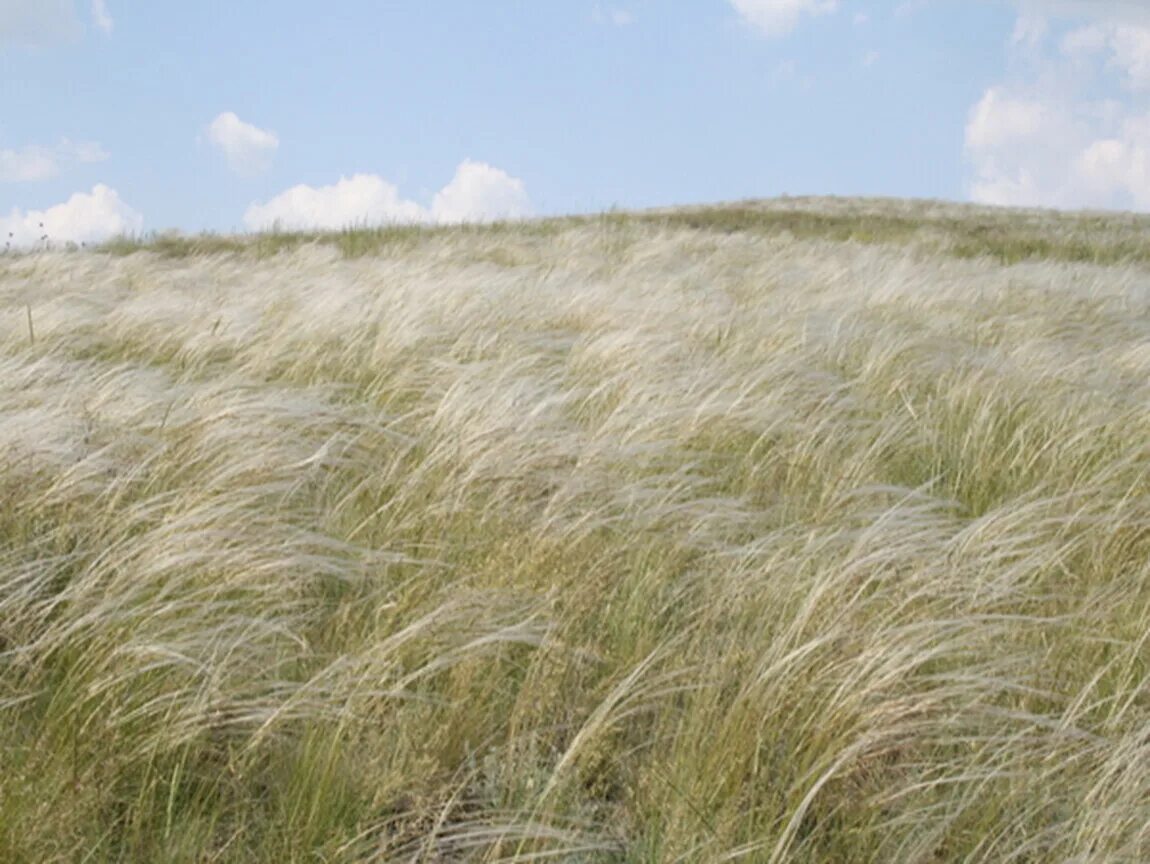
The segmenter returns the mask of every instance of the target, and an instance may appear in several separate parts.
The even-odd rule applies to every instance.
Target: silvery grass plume
[[[1150,632],[1149,345],[1145,261],[1128,249],[1139,222],[906,203],[804,199],[767,205],[420,231],[113,244],[94,253],[37,252],[0,259],[0,860],[227,861],[1140,861],[1150,855],[1146,634]]]

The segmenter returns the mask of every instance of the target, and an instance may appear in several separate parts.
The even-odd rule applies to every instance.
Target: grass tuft
[[[473,226],[354,227],[342,232],[118,238],[89,256],[56,249],[0,257],[0,861],[586,861],[1141,861],[1150,858],[1147,635],[1150,631],[1150,331],[1141,217],[1011,212],[922,202],[791,200]]]

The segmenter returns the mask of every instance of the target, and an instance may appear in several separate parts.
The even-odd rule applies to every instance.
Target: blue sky
[[[0,229],[19,243],[35,242],[42,229],[55,240],[95,240],[119,232],[245,230],[405,221],[450,222],[805,194],[872,195],[970,200],[993,204],[1150,210],[1150,5],[1142,0],[595,0],[409,0],[249,1],[218,4],[113,0],[0,0],[0,47],[6,76],[0,127]]]

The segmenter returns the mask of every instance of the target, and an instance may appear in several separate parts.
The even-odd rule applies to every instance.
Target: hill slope
[[[0,861],[281,861],[500,860],[663,861],[1140,861],[1150,855],[1150,487],[1150,250],[1142,217],[1008,212],[945,205],[823,199],[769,202],[474,228],[116,241],[97,253],[46,252],[0,258]]]

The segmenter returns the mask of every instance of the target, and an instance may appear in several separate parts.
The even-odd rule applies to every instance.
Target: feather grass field
[[[122,239],[97,250],[0,256],[0,861],[230,862],[492,861],[665,862],[1132,862],[1150,859],[1150,219],[895,202],[801,200],[446,229],[392,228],[320,235]]]

